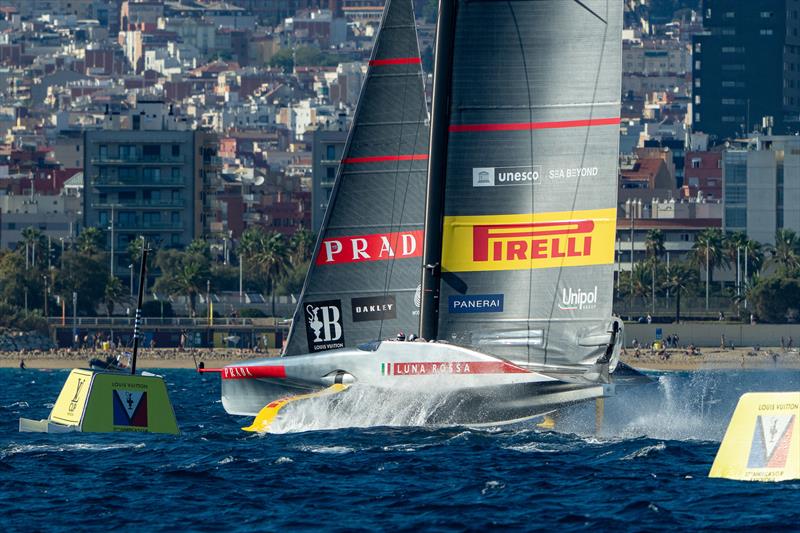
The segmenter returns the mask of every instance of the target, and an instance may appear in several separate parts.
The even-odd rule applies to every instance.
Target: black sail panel
[[[423,217],[429,131],[428,118],[412,2],[408,0],[390,0],[386,5],[367,74],[314,256],[294,318],[284,355],[312,353],[356,345],[368,341],[418,331],[419,295],[417,290],[421,269]]]
[[[439,338],[526,363],[571,364],[594,362],[606,349],[612,304],[621,77],[622,0],[456,0],[456,6],[444,197],[441,294],[439,304]]]

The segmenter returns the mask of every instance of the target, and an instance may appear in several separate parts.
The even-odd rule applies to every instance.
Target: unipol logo
[[[326,301],[306,304],[304,308],[306,316],[306,329],[309,352],[315,352],[343,348],[345,344],[342,322],[341,301],[337,300]]]
[[[423,231],[412,231],[410,232],[399,232],[354,236],[331,237],[323,240],[316,262],[317,265],[332,265],[420,257],[422,253]]]
[[[561,310],[578,310],[595,309],[597,306],[598,289],[596,285],[593,290],[587,291],[580,289],[575,290],[571,287],[562,289],[561,299],[558,305]]]

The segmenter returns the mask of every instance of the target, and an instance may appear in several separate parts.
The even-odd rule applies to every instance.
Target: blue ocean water
[[[497,528],[520,530],[590,530],[650,531],[670,526],[686,530],[798,530],[800,526],[800,481],[771,484],[754,484],[706,478],[729,417],[740,394],[749,390],[799,390],[799,372],[707,372],[654,374],[657,383],[607,400],[604,430],[594,435],[594,405],[570,409],[559,417],[559,432],[545,432],[526,424],[492,429],[399,427],[358,428],[359,415],[337,421],[304,413],[301,423],[285,423],[282,434],[259,436],[239,431],[248,419],[226,415],[219,401],[218,376],[200,376],[189,370],[164,370],[182,432],[179,437],[132,434],[17,434],[18,417],[45,418],[67,375],[67,371],[0,370],[0,531],[115,529],[155,531],[182,530],[479,530]]]

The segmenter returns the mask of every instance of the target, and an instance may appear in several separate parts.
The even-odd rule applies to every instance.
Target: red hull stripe
[[[208,373],[220,373],[223,379],[238,379],[261,378],[286,378],[286,371],[284,366],[275,366],[246,366],[215,368],[209,368],[199,369],[199,372]]]
[[[589,127],[615,125],[620,125],[620,120],[619,116],[614,118],[608,118],[546,122],[512,123],[478,124],[467,124],[453,125],[449,126],[449,132],[472,132],[495,131],[520,131],[527,130],[558,129],[582,127]]]
[[[401,65],[402,64],[421,64],[421,59],[418,57],[407,57],[405,58],[391,58],[375,60],[370,60],[369,63],[370,66]]]
[[[461,361],[457,362],[410,362],[394,363],[389,365],[387,374],[392,375],[415,375],[448,374],[506,374],[529,373],[529,371],[522,368],[511,363],[502,361]]]
[[[428,154],[409,154],[407,155],[397,155],[375,156],[348,158],[343,159],[343,163],[348,164],[369,163],[382,162],[397,161],[428,160]]]

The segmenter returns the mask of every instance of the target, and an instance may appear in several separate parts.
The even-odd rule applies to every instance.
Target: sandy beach
[[[623,354],[622,361],[635,368],[643,370],[671,370],[676,371],[742,369],[800,369],[800,352],[796,349],[787,351],[779,348],[762,348],[757,352],[747,348],[737,349],[699,348],[700,355],[688,355],[685,349],[672,349],[663,354],[655,354],[643,349],[638,357],[630,350]],[[136,367],[143,369],[161,368],[182,369],[193,369],[201,360],[206,368],[215,368],[241,361],[279,355],[277,350],[268,354],[254,352],[245,350],[201,349],[190,351],[180,351],[173,349],[145,349],[139,358]],[[107,352],[60,350],[41,352],[0,352],[0,368],[18,368],[21,359],[25,361],[26,367],[32,369],[58,369],[80,367],[88,367],[88,361],[95,357],[104,358]]]

